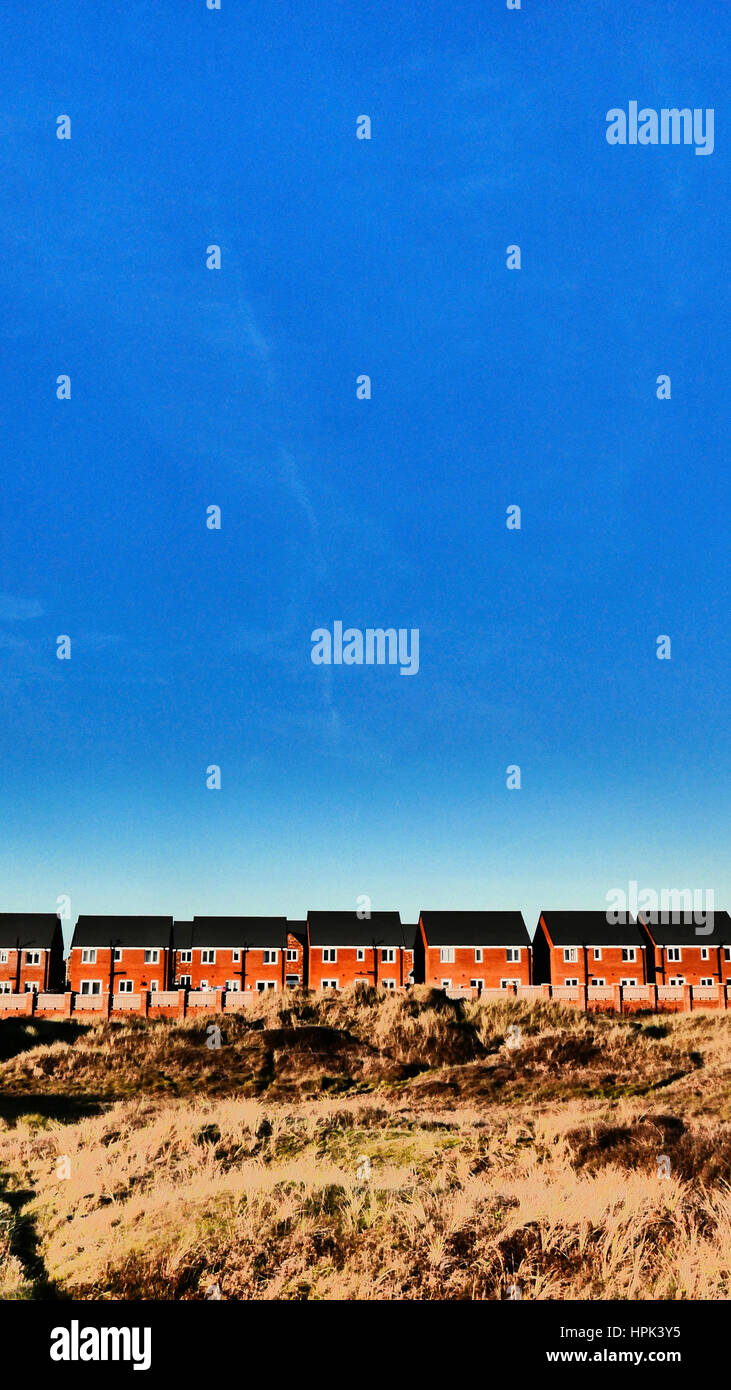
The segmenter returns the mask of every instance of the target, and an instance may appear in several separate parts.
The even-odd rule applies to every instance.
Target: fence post
[[[692,1011],[693,1007],[693,987],[686,983],[683,987],[683,1003],[682,1005],[683,1011]]]
[[[146,1017],[148,1016],[149,1008],[149,992],[146,990],[140,990],[140,1007],[139,1011],[141,1016]]]
[[[64,1004],[63,1013],[64,1017],[70,1017],[74,1011],[73,1005],[74,1003],[74,995],[72,991],[67,991],[64,995]]]
[[[36,995],[35,991],[31,989],[25,993],[25,999],[24,1014],[32,1016],[35,1012],[35,1005]]]
[[[623,989],[621,985],[615,984],[613,987],[613,1007],[615,1012],[622,1014],[623,1010]]]
[[[541,988],[543,999],[550,1000],[551,998],[551,988],[552,988],[550,983],[542,983]]]
[[[184,989],[178,989],[178,1017],[186,1018],[187,1010],[187,991]]]
[[[578,1008],[586,1013],[588,1005],[588,988],[586,984],[581,984],[578,988],[579,992],[578,1001]]]
[[[653,1012],[657,1013],[658,1004],[657,983],[653,983],[647,985],[648,993],[648,1001]]]

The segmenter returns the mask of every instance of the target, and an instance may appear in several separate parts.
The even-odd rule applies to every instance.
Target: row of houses
[[[0,993],[71,991],[82,996],[182,990],[246,993],[302,987],[317,991],[342,989],[357,983],[399,991],[419,982],[446,990],[469,988],[474,991],[530,985],[606,987],[655,985],[731,986],[731,920],[727,912],[715,912],[709,921],[699,926],[692,913],[640,915],[619,925],[611,924],[605,911],[542,911],[532,941],[520,911],[422,911],[416,924],[403,924],[398,911],[374,911],[366,918],[355,912],[310,912],[302,921],[278,917],[198,917],[182,922],[166,916],[79,916],[65,961],[61,921],[55,914],[0,914]]]

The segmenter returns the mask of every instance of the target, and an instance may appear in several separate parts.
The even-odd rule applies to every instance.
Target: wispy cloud
[[[0,620],[13,622],[24,621],[42,616],[43,610],[38,601],[20,598],[6,594],[0,594]]]

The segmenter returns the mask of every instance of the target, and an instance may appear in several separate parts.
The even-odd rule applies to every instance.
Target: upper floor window
[[[577,962],[578,958],[578,951],[576,947],[565,947],[563,950],[563,956],[564,962],[571,963]]]
[[[322,958],[323,962],[333,963],[336,962],[337,956],[337,948],[331,947],[327,948],[322,948]],[[324,987],[331,982],[323,982],[323,987]]]
[[[483,952],[482,948],[475,948],[474,957],[475,955],[475,963],[481,963],[483,959]],[[508,960],[510,957],[508,954]]]
[[[593,950],[593,959],[596,961],[601,960],[602,956],[601,948],[595,947]]]
[[[298,961],[298,949],[294,948],[288,948],[287,950],[286,957],[287,961]]]
[[[32,951],[26,951],[25,964],[31,966],[36,966],[41,964],[41,954],[40,950],[34,950]]]
[[[192,950],[189,949],[185,950],[180,950],[178,953],[178,959],[180,963],[191,963],[192,959]]]
[[[121,947],[115,947],[113,951],[113,959],[114,963],[121,963],[123,955],[123,951]]]
[[[704,946],[701,950],[701,959],[706,962],[709,958],[709,948]]]
[[[636,959],[636,948],[632,947],[622,948],[622,962],[634,962]]]
[[[82,960],[82,964],[96,964],[97,953],[95,948],[82,948],[81,958]]]
[[[357,961],[361,962],[365,960],[365,947],[357,947],[356,957]]]
[[[440,963],[454,963],[454,947],[440,947]]]
[[[506,948],[506,960],[509,962],[519,962],[521,957],[521,952],[520,948]]]
[[[0,951],[0,964],[7,964],[9,960],[9,952],[6,948]]]
[[[681,951],[679,947],[669,947],[667,950],[667,960],[670,962],[679,962],[681,959]]]
[[[724,959],[727,961],[731,961],[731,946],[725,946],[724,949]]]
[[[383,963],[395,963],[396,957],[396,952],[395,948],[382,948],[381,957]]]
[[[277,963],[278,957],[278,950],[274,949],[263,949],[263,963],[273,965]]]
[[[232,951],[232,963],[240,963],[241,957],[241,952],[239,948],[234,948]]]
[[[158,948],[151,948],[149,949],[145,949],[144,954],[144,964],[158,964],[160,953]]]
[[[215,964],[216,954],[215,949],[207,948],[201,949],[201,964]]]

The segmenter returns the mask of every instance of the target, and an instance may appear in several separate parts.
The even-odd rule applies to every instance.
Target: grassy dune
[[[553,1005],[454,1003],[421,987],[410,998],[348,994],[323,1000],[263,998],[249,1015],[219,1020],[221,1039],[207,1032],[213,1019],[170,1024],[112,1020],[64,1033],[64,1024],[7,1022],[0,1034],[0,1297],[107,1298],[504,1298],[518,1290],[522,1298],[728,1299],[731,1282],[731,1021],[708,1014],[626,1019],[590,1017]]]

